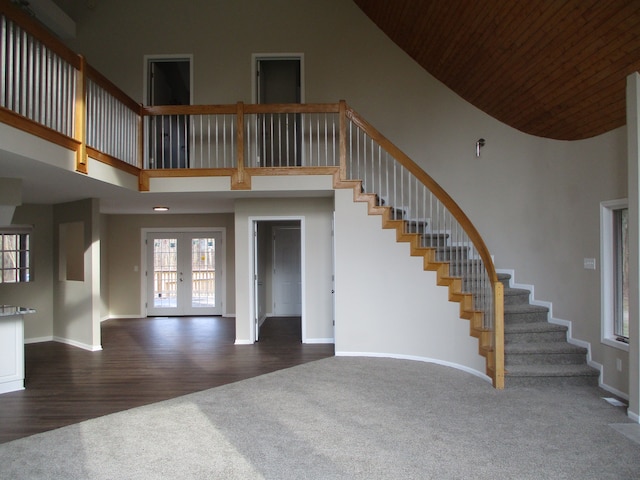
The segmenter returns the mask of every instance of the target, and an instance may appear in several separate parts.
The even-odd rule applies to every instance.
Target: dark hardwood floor
[[[334,355],[334,344],[301,344],[300,318],[269,318],[262,327],[260,341],[253,345],[235,345],[235,322],[233,318],[217,317],[171,317],[109,320],[102,323],[102,351],[92,352],[55,342],[25,345],[26,390],[0,395],[0,444],[9,441],[108,414],[237,381]]]

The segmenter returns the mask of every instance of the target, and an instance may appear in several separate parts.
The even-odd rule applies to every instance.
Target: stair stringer
[[[497,273],[509,274],[511,277],[509,283],[509,287],[525,289],[530,291],[530,304],[545,307],[549,310],[547,321],[550,323],[563,326],[567,328],[567,342],[573,345],[585,348],[587,349],[587,364],[600,372],[598,383],[600,387],[620,397],[628,400],[628,395],[602,382],[603,372],[603,365],[592,359],[592,354],[591,343],[580,339],[574,338],[572,334],[572,321],[554,317],[553,312],[553,306],[552,302],[535,299],[535,286],[530,284],[523,284],[515,282],[515,270],[511,269],[496,269]]]
[[[459,318],[469,320],[469,335],[478,340],[478,352],[485,360],[485,374],[495,380],[493,350],[491,343],[492,332],[482,327],[483,321],[483,312],[473,309],[473,294],[462,292],[462,277],[451,276],[449,271],[450,263],[435,260],[436,248],[420,246],[420,234],[404,232],[405,220],[392,219],[392,207],[378,205],[378,197],[374,194],[362,192],[362,180],[339,180],[338,175],[334,175],[334,189],[353,189],[353,201],[367,203],[368,215],[380,215],[382,219],[382,229],[396,229],[396,241],[400,243],[410,243],[410,256],[423,257],[423,267],[425,271],[435,271],[437,275],[437,285],[448,287],[448,294],[449,302],[459,303]]]

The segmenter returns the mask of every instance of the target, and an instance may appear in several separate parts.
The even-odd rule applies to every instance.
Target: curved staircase
[[[568,385],[598,385],[599,371],[587,364],[587,349],[567,342],[567,327],[548,322],[549,309],[543,306],[533,305],[529,302],[530,290],[510,287],[511,275],[500,273],[497,278],[504,284],[505,360],[505,383],[507,387],[516,386],[551,385],[557,386]]]

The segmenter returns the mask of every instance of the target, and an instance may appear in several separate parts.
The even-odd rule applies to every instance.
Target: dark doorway
[[[262,166],[301,166],[302,116],[298,113],[287,113],[285,114],[265,114],[259,120],[260,155]],[[256,66],[257,78],[257,103],[272,104],[298,104],[302,102],[301,87],[301,58],[258,58]]]
[[[161,115],[149,117],[149,158],[150,168],[189,168],[189,117],[185,115]],[[147,71],[148,71],[147,100],[149,106],[186,105],[191,104],[191,59],[170,59],[154,58],[148,60]]]

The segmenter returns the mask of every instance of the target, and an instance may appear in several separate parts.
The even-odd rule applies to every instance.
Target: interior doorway
[[[188,105],[192,104],[192,60],[190,56],[145,56],[145,101],[148,106]],[[147,116],[148,128],[149,168],[189,168],[189,119],[187,115],[160,115],[158,116]]]
[[[301,342],[305,336],[305,330],[303,314],[303,283],[302,220],[265,219],[253,221],[253,286],[252,318],[256,342],[260,337],[260,329],[267,318],[289,318],[291,322],[301,322]]]
[[[304,102],[303,79],[303,56],[299,54],[272,54],[268,55],[254,55],[254,99],[256,103],[269,104],[298,104]],[[260,115],[257,121],[259,143],[258,148],[259,166],[302,166],[302,115],[297,113],[276,114],[268,114]]]

